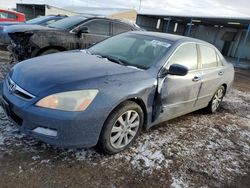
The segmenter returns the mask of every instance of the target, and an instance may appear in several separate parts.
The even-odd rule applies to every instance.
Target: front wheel
[[[206,108],[206,110],[210,113],[215,113],[217,111],[221,104],[224,96],[225,96],[226,91],[224,86],[221,86],[215,93],[213,97],[209,103],[209,104]]]
[[[135,140],[140,132],[144,121],[144,115],[142,110],[141,107],[137,104],[131,101],[127,101],[118,106],[110,115],[106,121],[100,136],[99,143],[99,148],[104,152],[110,154],[114,154],[124,150],[130,146]]]

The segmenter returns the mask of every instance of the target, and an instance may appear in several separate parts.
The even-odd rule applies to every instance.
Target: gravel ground
[[[130,149],[114,156],[102,155],[98,153],[93,149],[67,150],[56,148],[33,139],[20,133],[4,114],[0,107],[0,187],[109,187],[170,187],[174,188],[185,187],[249,187],[250,183],[250,91],[249,85],[250,81],[249,75],[250,71],[237,70],[235,85],[228,94],[217,114],[211,115],[205,114],[201,112],[196,112],[167,122],[157,126],[142,134],[134,146]],[[8,58],[8,54],[0,52],[1,71],[3,76],[8,69],[6,65]]]

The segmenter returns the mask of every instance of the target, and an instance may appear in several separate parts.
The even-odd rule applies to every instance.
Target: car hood
[[[55,30],[55,28],[51,28],[44,26],[38,25],[25,24],[21,25],[12,25],[7,27],[6,30],[7,33],[14,33],[27,32],[36,31],[51,30]]]
[[[13,81],[22,88],[34,95],[38,96],[52,88],[59,87],[67,84],[76,83],[81,83],[85,81],[97,78],[119,74],[128,73],[139,71],[143,71],[142,70],[130,67],[128,67],[111,62],[106,59],[101,58],[94,55],[90,55],[84,52],[80,51],[69,51],[71,52],[66,52],[49,55],[44,56],[24,61],[16,65],[10,72],[10,76]]]

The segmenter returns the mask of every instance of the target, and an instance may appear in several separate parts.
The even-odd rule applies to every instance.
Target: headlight
[[[61,110],[66,111],[83,111],[89,106],[96,96],[98,92],[98,90],[80,90],[78,91],[73,91],[58,93],[48,96],[42,99],[38,102],[37,101],[36,106],[42,107],[45,108]]]

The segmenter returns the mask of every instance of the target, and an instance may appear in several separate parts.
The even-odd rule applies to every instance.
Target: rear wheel
[[[48,49],[44,51],[39,54],[39,56],[41,56],[51,54],[60,52],[60,50],[54,49]]]
[[[134,142],[141,130],[142,124],[143,126],[144,117],[143,112],[140,106],[132,101],[128,101],[123,103],[114,110],[110,115],[106,121],[100,136],[99,143],[99,148],[104,152],[110,154],[114,154],[126,149],[127,148]]]
[[[211,113],[215,113],[217,111],[221,104],[226,91],[224,86],[221,86],[215,93],[213,97],[209,103],[209,104],[206,108],[207,112]]]

